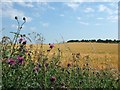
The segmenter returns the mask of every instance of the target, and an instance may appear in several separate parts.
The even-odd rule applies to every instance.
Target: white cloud
[[[32,18],[30,17],[26,17],[26,22],[31,22],[32,20]]]
[[[99,7],[98,7],[100,12],[106,12],[110,15],[115,14],[117,14],[117,8],[112,9],[114,8],[113,7],[109,7],[104,5],[99,5]]]
[[[99,17],[95,19],[102,20],[105,18]]]
[[[104,5],[100,5],[99,8],[99,9],[100,12],[110,9]]]
[[[93,12],[96,11],[92,8],[86,8],[84,12],[89,13],[89,12]]]
[[[80,3],[76,2],[68,2],[64,4],[66,5],[72,9],[75,10],[80,6]]]
[[[18,25],[17,24],[13,24],[12,23],[11,28],[16,29],[18,29]],[[24,24],[22,27],[23,28],[25,28]]]
[[[36,27],[30,27],[29,30],[33,32],[35,32],[36,31]]]
[[[44,27],[48,27],[49,25],[49,23],[42,23],[43,28]]]
[[[89,23],[83,22],[79,22],[80,24],[85,25],[89,25]]]
[[[55,10],[55,8],[49,5],[48,4],[48,9]]]
[[[11,27],[15,29],[17,29],[17,25],[13,24],[12,25]]]
[[[20,5],[26,7],[30,7],[30,8],[34,7],[32,3],[30,2],[16,2]]]
[[[37,7],[44,9],[46,9],[55,10],[55,7],[51,6],[48,2],[37,2]]]
[[[97,23],[94,25],[99,26],[102,24]]]
[[[15,15],[16,16],[19,18],[17,19],[22,18],[20,19],[21,21],[23,17],[26,17],[26,21],[29,22],[33,19],[32,18],[28,16],[26,16],[24,12],[16,9],[14,8],[13,7],[13,3],[12,2],[8,2],[6,3],[2,3],[2,17],[8,17],[12,19],[14,19]]]
[[[8,1],[6,2],[10,1],[19,2],[24,2],[22,1],[26,2],[30,2],[28,1],[35,2],[70,2],[68,1],[77,2],[118,2],[118,0],[2,0],[2,2]]]
[[[81,20],[81,17],[77,17],[78,20]]]
[[[64,14],[60,14],[61,18],[62,17],[66,16]]]
[[[112,22],[117,22],[118,20],[118,15],[114,15],[116,16],[109,16],[107,19]]]

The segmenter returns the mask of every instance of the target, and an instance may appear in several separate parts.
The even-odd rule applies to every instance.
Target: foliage
[[[38,88],[42,90],[44,90],[48,88],[62,88],[64,89],[69,88],[67,89],[74,88],[110,88],[108,89],[114,88],[118,88],[118,83],[119,81],[118,74],[117,70],[112,70],[114,69],[107,68],[103,70],[97,70],[91,67],[89,63],[90,58],[89,55],[84,57],[85,62],[83,67],[80,67],[78,63],[79,63],[81,57],[80,53],[72,53],[72,59],[74,63],[75,64],[68,63],[66,67],[63,67],[59,64],[61,64],[62,54],[61,49],[59,48],[53,53],[52,57],[49,57],[49,53],[50,55],[52,50],[55,46],[55,45],[50,43],[48,49],[44,51],[43,42],[44,40],[41,34],[34,33],[32,34],[36,35],[34,40],[36,40],[40,45],[40,49],[33,50],[33,46],[32,44],[27,47],[27,41],[29,40],[31,41],[26,35],[22,34],[20,34],[20,32],[24,23],[26,22],[26,18],[24,17],[23,19],[24,21],[22,25],[19,25],[19,22],[17,17],[15,17],[18,23],[18,28],[17,32],[11,32],[14,34],[14,38],[12,41],[9,37],[5,36],[2,39],[0,51],[1,51],[2,69],[2,89],[14,88],[22,90],[24,88],[28,89],[29,88]],[[36,62],[33,62],[33,56],[36,57]]]
[[[83,40],[71,40],[67,41],[67,43],[74,42],[91,42],[104,43],[120,43],[120,40],[115,40],[117,39],[112,40],[108,39],[104,40],[100,39],[96,40],[95,39],[91,40],[87,40],[81,39]]]

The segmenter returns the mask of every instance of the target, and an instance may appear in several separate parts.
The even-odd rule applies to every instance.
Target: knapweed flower
[[[23,64],[24,58],[20,56],[17,56],[17,59],[19,64]]]
[[[22,44],[25,45],[26,45],[27,41],[25,40],[23,40]]]
[[[52,76],[50,79],[51,82],[55,82],[56,81],[56,77]]]
[[[14,59],[10,58],[10,60],[9,58],[7,62],[9,63],[7,64],[14,65],[16,64],[16,61]]]
[[[22,37],[18,39],[20,40],[18,40],[20,44],[24,39],[22,38]]]
[[[50,44],[49,42],[49,48],[51,48],[51,50],[54,46],[54,44]]]

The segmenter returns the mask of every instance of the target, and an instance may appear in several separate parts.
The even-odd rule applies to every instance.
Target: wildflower
[[[17,64],[16,63],[14,59],[10,58],[9,60],[8,58],[8,64],[13,65]]]
[[[18,40],[20,44],[24,39],[22,38],[22,37],[18,39],[20,40]]]
[[[26,19],[24,16],[23,18],[24,22]]]
[[[23,40],[22,44],[25,45],[26,45],[26,42],[28,41],[24,40]]]
[[[19,59],[18,63],[21,64],[23,63],[24,59],[23,57],[19,56],[17,58],[18,61]]]
[[[51,48],[51,50],[54,46],[54,44],[50,44],[49,42],[49,48]]]
[[[56,79],[53,75],[50,79],[51,82],[55,82],[56,80]]]

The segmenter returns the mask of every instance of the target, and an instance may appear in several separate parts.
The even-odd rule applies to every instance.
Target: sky
[[[16,32],[17,28],[17,23],[14,17],[17,16],[21,24],[23,23],[22,17],[26,17],[26,22],[24,25],[22,31],[21,29],[21,34],[26,34],[34,32],[41,33],[45,39],[44,43],[56,43],[56,41],[60,42],[65,41],[71,40],[92,39],[118,39],[118,3],[116,2],[94,2],[94,0],[90,2],[84,2],[83,0],[80,2],[24,2],[23,0],[19,0],[22,2],[12,2],[14,1],[5,2],[5,1],[0,4],[0,9],[1,7],[0,14],[0,18],[2,22],[1,26],[0,27],[2,31],[2,36],[6,35],[7,36],[13,37],[13,34],[9,33],[12,31],[12,32]]]

